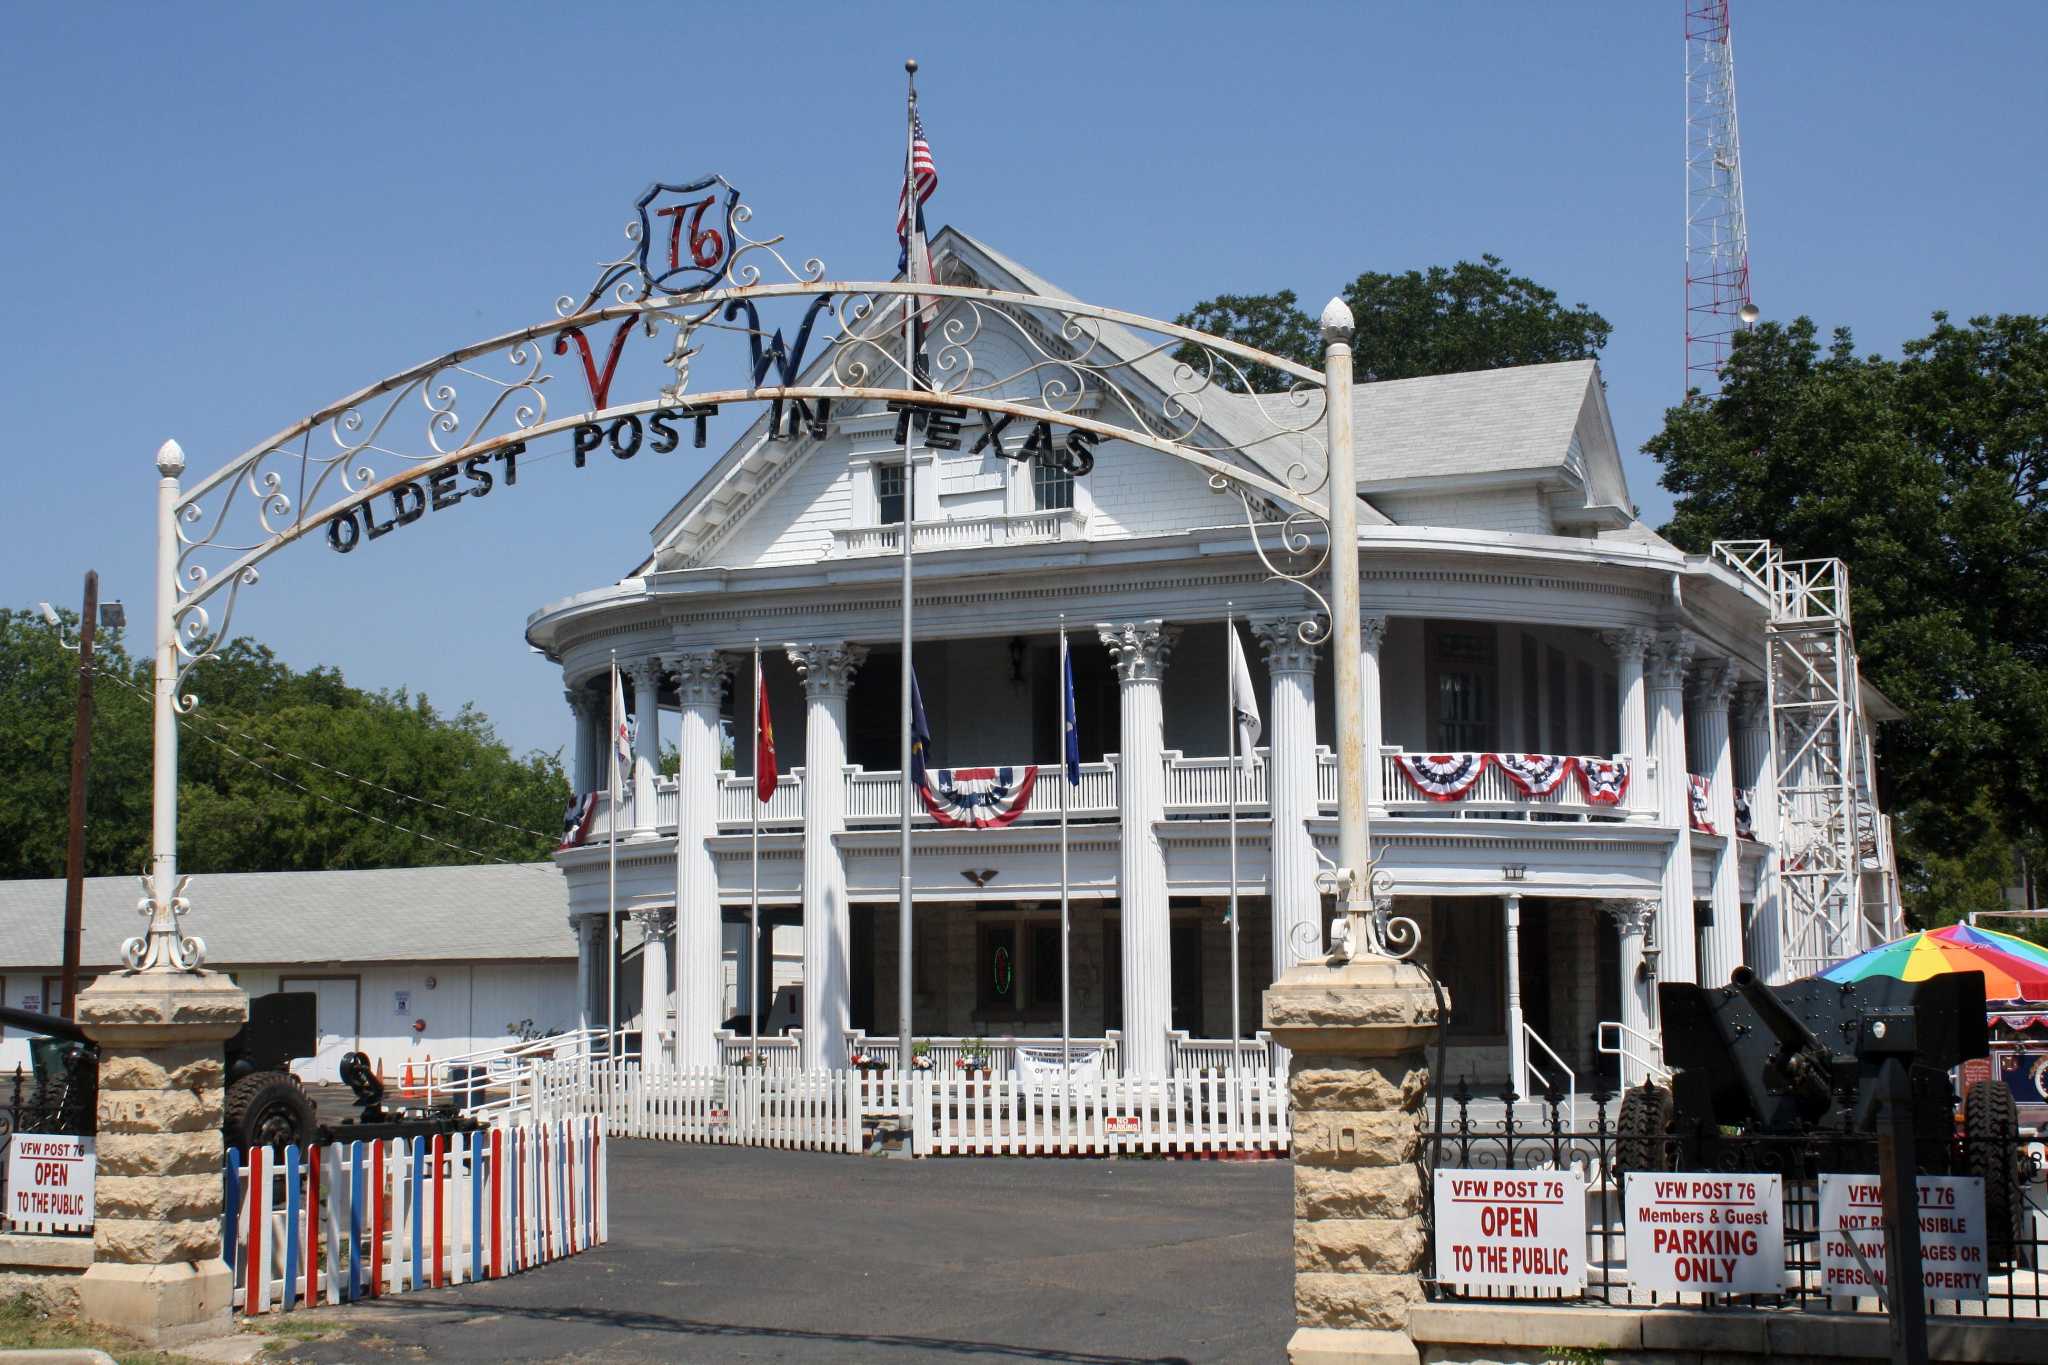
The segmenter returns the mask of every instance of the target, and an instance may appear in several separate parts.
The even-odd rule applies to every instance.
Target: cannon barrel
[[[1819,1040],[1777,997],[1752,969],[1745,965],[1736,967],[1731,974],[1730,983],[1744,998],[1778,1041],[1783,1053],[1788,1054],[1815,1048],[1826,1051]]]
[[[48,1036],[81,1042],[90,1041],[82,1028],[74,1021],[64,1017],[11,1007],[0,1006],[0,1024]]]

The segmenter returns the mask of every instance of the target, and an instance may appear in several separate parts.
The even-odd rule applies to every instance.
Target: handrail
[[[1595,1047],[1600,1053],[1635,1063],[1659,1082],[1668,1083],[1675,1073],[1661,1061],[1663,1053],[1661,1041],[1619,1021],[1599,1021]],[[1629,1049],[1627,1041],[1631,1037],[1643,1045],[1644,1050],[1640,1053]],[[1610,1045],[1608,1030],[1615,1030],[1615,1042]]]
[[[1534,1042],[1565,1075],[1567,1094],[1567,1115],[1576,1115],[1576,1075],[1550,1045],[1524,1021],[1520,1026],[1525,1043]],[[1550,1089],[1550,1078],[1529,1059],[1525,1046],[1523,1061],[1526,1075],[1516,1078],[1518,1085],[1533,1077],[1542,1083],[1546,1097]]]

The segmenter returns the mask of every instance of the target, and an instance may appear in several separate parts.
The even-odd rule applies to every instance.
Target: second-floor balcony
[[[1542,795],[1527,795],[1498,763],[1488,763],[1456,798],[1440,799],[1417,788],[1403,770],[1404,751],[1390,746],[1382,750],[1372,814],[1386,819],[1479,819],[1496,821],[1645,823],[1655,821],[1654,760],[1606,757],[1581,763],[1627,764],[1630,777],[1618,801],[1596,801],[1575,774]],[[1071,823],[1100,823],[1118,820],[1121,759],[1115,754],[1080,766],[1078,785],[1068,786],[1056,765],[1044,765],[1015,824],[1058,823],[1063,800]],[[1163,757],[1166,819],[1219,818],[1232,808],[1231,760],[1223,756],[1191,756],[1169,750]],[[851,829],[893,827],[899,822],[904,783],[898,770],[871,771],[853,764],[844,768],[846,825]],[[808,772],[800,767],[780,774],[776,791],[757,813],[763,831],[789,831],[802,827]],[[723,834],[746,832],[756,815],[752,776],[722,771],[718,783],[718,829]],[[1271,754],[1262,748],[1257,764],[1245,760],[1236,776],[1236,810],[1248,820],[1267,817]],[[1328,817],[1337,813],[1337,756],[1325,746],[1315,753],[1317,813]],[[677,825],[678,799],[676,778],[656,779],[653,833],[672,837]],[[600,842],[608,835],[608,802],[602,794],[587,842]],[[914,824],[929,829],[937,823],[922,809],[914,811]],[[641,824],[628,809],[621,834]]]
[[[1056,542],[1081,539],[1087,521],[1085,513],[1071,508],[918,521],[914,527],[914,549],[919,552]],[[866,556],[901,553],[901,523],[876,526],[834,528],[833,554],[840,556]]]

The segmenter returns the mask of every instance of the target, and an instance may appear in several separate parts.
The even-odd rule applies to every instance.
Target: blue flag
[[[919,685],[913,668],[911,679],[911,749],[912,779],[919,786],[927,786],[927,773],[931,736]]]
[[[1077,728],[1074,684],[1071,653],[1067,653],[1064,660],[1063,697],[1063,754],[1066,779],[1071,786],[1078,786],[1080,775],[1080,757]]]

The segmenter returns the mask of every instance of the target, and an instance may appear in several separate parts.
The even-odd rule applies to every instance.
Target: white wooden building
[[[1635,518],[1597,366],[1589,360],[1357,386],[1355,390],[1372,846],[1454,1002],[1451,1072],[1498,1084],[1524,1056],[1586,1076],[1603,1066],[1596,1040],[1649,1034],[1655,979],[1722,979],[1745,958],[1782,976],[1799,956],[1771,844],[1795,858],[1814,831],[1780,827],[1767,632],[1787,618],[1769,575],[1732,557],[1682,554]],[[1003,456],[970,427],[959,451],[915,447],[916,665],[939,766],[1045,765],[1025,816],[1002,829],[942,829],[922,817],[915,838],[914,1022],[919,1035],[1050,1036],[1058,1032],[1058,631],[1064,619],[1073,652],[1084,775],[1070,796],[1075,1031],[1118,1036],[1126,1072],[1169,1071],[1230,1031],[1224,615],[1248,618],[1267,752],[1240,788],[1241,1034],[1256,1028],[1259,993],[1289,961],[1319,949],[1327,907],[1316,870],[1335,851],[1332,664],[1297,632],[1313,603],[1255,555],[1238,498],[1215,494],[1199,471],[1137,446],[1105,441],[1084,478]],[[893,1034],[897,1011],[898,594],[904,455],[893,414],[848,402],[816,429],[775,434],[762,416],[652,526],[652,549],[634,575],[535,611],[527,639],[561,665],[574,718],[577,789],[601,787],[608,661],[620,659],[638,717],[632,803],[619,812],[618,901],[654,939],[628,970],[661,998],[669,1064],[712,1065],[753,961],[744,930],[750,883],[752,644],[762,641],[782,785],[763,813],[759,868],[763,914],[803,991],[800,1053],[807,1068],[841,1066],[862,1035]],[[1629,779],[1611,803],[1575,779],[1530,799],[1496,761],[1456,800],[1435,800],[1409,779],[1406,757],[1504,753],[1574,757]],[[586,1017],[602,1021],[606,811],[583,846],[557,854],[581,948]],[[950,228],[933,243],[941,281],[1065,298],[1023,266]],[[1879,936],[1897,923],[1885,822],[1869,817],[1856,934]],[[1884,703],[1867,693],[1846,703],[1857,743]],[[1163,354],[1135,364],[1167,402],[1173,362]],[[1233,408],[1215,400],[1203,420],[1218,443],[1232,442]],[[664,739],[680,744],[680,780],[655,771]],[[1845,779],[1869,812],[1867,768]],[[721,771],[721,729],[733,736],[733,771]]]
[[[502,1044],[519,1028],[555,1033],[576,1026],[576,946],[565,919],[566,899],[558,874],[546,863],[375,870],[197,875],[191,883],[195,909],[187,928],[205,939],[209,968],[226,972],[251,996],[281,989],[314,991],[319,998],[320,1051],[294,1067],[305,1080],[332,1080],[342,1053],[362,1049],[396,1081],[407,1068]],[[0,881],[0,1001],[45,1013],[58,1010],[65,884],[61,879]],[[136,878],[98,877],[86,879],[82,985],[119,963],[121,942],[141,931]],[[0,1070],[27,1064],[26,1034],[10,1028],[0,1032]]]

